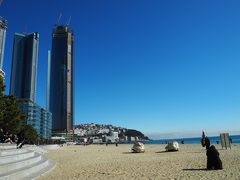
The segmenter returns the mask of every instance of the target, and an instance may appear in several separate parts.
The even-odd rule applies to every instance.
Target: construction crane
[[[58,25],[61,19],[62,15],[62,13],[60,13],[58,17],[57,22],[55,25],[56,27]]]
[[[66,24],[68,27],[70,25],[71,21],[71,16],[70,16]]]

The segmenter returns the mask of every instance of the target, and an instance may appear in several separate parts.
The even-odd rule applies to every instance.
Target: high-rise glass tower
[[[4,53],[5,42],[6,34],[7,25],[7,21],[1,17],[0,18],[0,70],[2,70],[3,63]]]
[[[48,94],[49,100],[49,110],[52,114],[52,120],[53,124],[52,128],[54,133],[64,133],[64,132],[68,133],[73,130],[74,108],[74,67],[73,50],[74,36],[72,31],[69,26],[64,26],[60,25],[53,28],[52,39],[52,45],[50,63],[50,81],[49,96]]]
[[[10,88],[10,94],[14,94],[15,95],[19,98],[26,99],[28,99],[34,102],[35,102],[36,87],[37,65],[38,55],[39,33],[35,32],[36,33],[28,34],[21,34],[15,33],[14,38],[13,52],[12,59],[11,77]]]
[[[35,102],[36,91],[37,69],[38,54],[39,34],[36,32],[31,34],[21,34],[15,33],[14,38],[13,52],[12,59],[11,79],[10,86],[10,94],[16,95],[18,99],[20,110],[25,113],[26,116],[25,123],[32,126],[40,136],[45,139],[49,139],[51,137],[52,123],[52,114],[48,111],[44,109]]]

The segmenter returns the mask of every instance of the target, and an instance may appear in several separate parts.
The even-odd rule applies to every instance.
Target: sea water
[[[183,142],[185,144],[200,144],[201,142],[201,137],[197,137],[193,138],[186,138],[172,139],[168,139],[152,140],[144,142],[144,144],[165,144],[171,141],[176,141],[181,144]],[[232,139],[232,143],[236,144],[240,144],[240,135],[231,135],[230,138]],[[214,136],[212,137],[208,137],[210,140],[211,144],[215,144],[220,143],[220,137],[218,136]]]

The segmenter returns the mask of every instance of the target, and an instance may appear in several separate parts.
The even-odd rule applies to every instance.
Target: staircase
[[[44,151],[42,149],[35,146],[27,146],[27,145],[20,149],[16,149],[16,145],[14,145],[0,144],[0,180],[9,180],[30,179],[34,179],[45,173],[54,167],[55,163],[51,160],[47,159],[44,155]]]

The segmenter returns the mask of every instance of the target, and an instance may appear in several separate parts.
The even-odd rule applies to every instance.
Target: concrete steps
[[[52,161],[48,159],[41,153],[31,150],[35,148],[28,148],[28,147],[20,149],[16,149],[16,145],[14,150],[12,147],[6,148],[6,146],[2,149],[0,144],[0,180],[9,180],[30,179],[34,179],[41,175],[45,173],[54,167],[55,163]]]
[[[31,151],[26,152],[28,151],[22,153],[16,154],[12,155],[14,154],[3,156],[1,158],[0,165],[13,162],[20,161],[34,156],[35,154],[35,152]],[[1,157],[1,153],[0,155]]]
[[[25,153],[29,151],[26,149],[16,149],[16,146],[15,149],[12,149],[0,150],[0,156],[14,155],[22,153]]]

